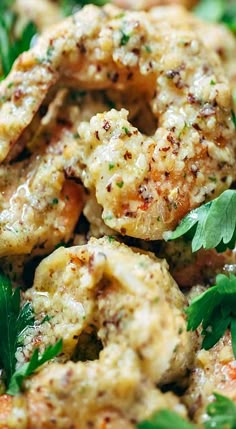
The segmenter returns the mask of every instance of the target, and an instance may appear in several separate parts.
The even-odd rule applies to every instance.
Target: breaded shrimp
[[[227,272],[236,273],[236,250],[228,250],[222,253],[218,253],[215,249],[210,249],[208,250],[202,249],[195,253],[192,253],[191,247],[191,243],[181,239],[174,241],[161,244],[161,249],[158,253],[158,256],[166,258],[170,267],[170,272],[180,287],[190,287],[197,284],[206,285],[215,281],[215,278],[218,273]]]
[[[62,17],[59,6],[55,2],[48,0],[38,0],[34,2],[31,0],[16,0],[13,6],[15,11],[20,17],[21,19],[29,21],[33,21],[37,26],[37,28],[40,32],[47,28],[51,25],[56,23],[63,18]]]
[[[175,6],[173,5],[168,7],[160,7],[156,8],[151,11],[155,18],[161,22],[167,21],[174,27],[184,28],[185,27],[192,29],[196,31],[203,44],[209,49],[213,50],[219,57],[223,65],[225,71],[229,79],[233,93],[236,94],[236,39],[233,34],[225,25],[218,23],[205,22],[193,14],[189,12],[184,8],[180,6]],[[212,80],[211,85],[214,85],[214,80]]]
[[[50,364],[25,384],[26,392],[24,396],[28,413],[28,429],[52,428],[55,423],[58,428],[66,429],[71,427],[83,429],[90,425],[95,428],[103,428],[102,422],[110,420],[109,428],[117,428],[125,424],[134,429],[136,422],[148,416],[157,409],[165,407],[178,410],[178,403],[172,394],[163,395],[155,385],[180,379],[191,365],[194,352],[194,334],[187,332],[184,311],[185,299],[168,272],[166,263],[155,258],[153,254],[142,254],[139,250],[134,251],[123,244],[113,241],[109,237],[100,240],[92,239],[86,245],[66,249],[61,247],[48,257],[43,260],[37,268],[33,287],[25,293],[25,300],[31,300],[36,319],[41,320],[47,312],[51,319],[41,326],[41,331],[37,343],[42,349],[60,337],[63,339],[63,352],[69,360],[73,356],[80,336],[94,326],[103,348],[95,361],[59,363]]]
[[[52,251],[59,242],[67,242],[71,237],[75,226],[82,211],[84,203],[84,194],[82,186],[66,178],[65,171],[65,165],[67,154],[73,151],[70,131],[67,132],[67,127],[57,124],[48,130],[40,135],[41,147],[29,159],[5,166],[0,167],[1,184],[0,189],[1,193],[0,204],[0,256],[28,254],[33,251],[37,254],[44,254]],[[49,146],[45,146],[45,141]]]
[[[197,0],[113,0],[112,3],[113,3],[117,6],[122,8],[136,10],[147,10],[153,7],[155,7],[161,5],[180,4],[186,7],[190,8],[194,6],[197,2]]]
[[[228,331],[210,351],[202,350],[197,352],[195,360],[194,368],[190,377],[190,386],[187,392],[186,392],[184,400],[189,409],[190,414],[196,422],[200,423],[204,421],[206,406],[214,399],[213,394],[215,392],[229,397],[234,401],[236,401],[236,361],[233,355],[231,341],[231,335]]]
[[[158,128],[152,139],[143,135],[128,122],[124,111],[115,111],[95,117],[84,131],[81,145],[88,145],[84,150],[87,154],[83,162],[95,161],[95,167],[87,165],[86,184],[96,190],[97,202],[103,206],[103,217],[107,225],[124,234],[146,239],[161,239],[163,232],[174,227],[187,212],[208,199],[216,196],[231,184],[234,175],[235,149],[235,131],[231,115],[232,103],[229,86],[217,57],[203,46],[196,34],[187,29],[173,28],[161,23],[150,14],[139,12],[129,12],[121,17],[120,10],[110,6],[100,9],[93,6],[87,6],[71,18],[66,20],[39,39],[35,47],[17,60],[10,75],[0,86],[1,99],[5,101],[1,106],[0,140],[1,156],[3,160],[32,119],[45,97],[55,84],[75,85],[82,88],[100,89],[133,87],[138,88],[145,98],[149,100],[154,115],[158,120]],[[113,162],[115,170],[108,168]],[[214,79],[215,85],[209,83]],[[110,183],[113,187],[110,193]]]

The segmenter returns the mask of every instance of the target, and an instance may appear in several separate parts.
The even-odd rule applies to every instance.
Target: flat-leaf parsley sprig
[[[196,252],[202,247],[205,249],[217,248],[215,249],[220,252],[224,251],[228,248],[233,250],[236,240],[236,190],[226,190],[217,198],[193,210],[185,216],[174,231],[166,233],[164,238],[167,240],[173,240],[185,235],[191,236],[192,240],[192,251]]]
[[[17,394],[21,389],[25,378],[33,374],[41,365],[57,356],[62,350],[62,340],[60,340],[53,346],[47,347],[43,354],[39,358],[39,353],[38,349],[35,350],[30,360],[20,368],[16,369],[16,353],[18,346],[22,344],[27,329],[35,325],[34,314],[30,303],[26,303],[21,309],[20,302],[20,288],[13,289],[9,279],[5,276],[0,274],[0,353],[0,366],[3,371],[3,380],[6,386],[8,394],[13,395]]]
[[[232,274],[228,276],[219,273],[216,278],[216,285],[208,289],[194,299],[186,310],[187,316],[187,330],[196,330],[202,323],[202,329],[201,334],[204,338],[202,343],[202,347],[207,350],[214,346],[224,334],[228,328],[230,328],[232,339],[232,346],[234,355],[236,359],[236,277]]]
[[[208,405],[206,410],[207,418],[203,425],[203,429],[236,429],[236,404],[228,398],[216,393],[214,394],[215,400]],[[174,412],[169,410],[161,410],[154,414],[151,418],[137,424],[136,428],[139,429],[195,429],[198,427],[195,425],[190,423],[184,419]]]
[[[15,26],[17,18],[16,14],[9,8],[15,1],[6,1],[6,0],[0,3],[0,49],[1,67],[0,78],[3,79],[9,73],[14,62],[17,57],[23,52],[29,49],[31,41],[33,37],[37,32],[37,28],[33,22],[28,22],[24,28],[21,35],[16,37],[15,32]]]

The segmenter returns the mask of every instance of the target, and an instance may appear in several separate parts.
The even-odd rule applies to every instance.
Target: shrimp
[[[59,242],[67,242],[71,237],[75,226],[82,211],[84,203],[84,194],[82,186],[67,178],[65,174],[65,165],[67,153],[74,150],[70,141],[71,133],[66,131],[68,127],[57,125],[50,127],[51,135],[45,129],[38,138],[42,144],[28,159],[0,167],[1,184],[0,215],[0,235],[1,239],[0,250],[0,256],[17,255],[25,255],[30,253],[39,254],[44,254],[52,251]],[[51,144],[45,146],[45,141]]]
[[[136,422],[148,416],[157,409],[165,407],[184,411],[179,402],[172,394],[163,395],[155,385],[181,380],[193,362],[195,334],[187,332],[185,316],[183,310],[186,300],[169,274],[165,261],[158,260],[153,254],[143,254],[107,237],[102,239],[91,239],[87,245],[69,248],[59,248],[41,262],[36,271],[33,287],[25,293],[24,299],[31,302],[37,319],[42,320],[46,313],[50,316],[50,320],[41,326],[39,338],[34,342],[42,349],[62,336],[63,342],[63,356],[58,358],[59,362],[50,364],[26,383],[26,393],[22,395],[25,400],[28,413],[27,429],[52,428],[54,424],[63,429],[72,427],[83,429],[88,427],[103,428],[102,423],[107,422],[107,428],[119,428],[123,423],[134,429]],[[73,359],[79,339],[83,333],[89,332],[93,326],[103,347],[96,360],[72,363],[64,361]]]
[[[20,16],[22,20],[26,19],[32,21],[36,24],[38,29],[40,32],[47,28],[51,25],[59,21],[62,17],[60,11],[60,9],[56,3],[48,0],[37,0],[33,5],[31,0],[16,0],[14,6],[13,6],[16,13]]]
[[[209,22],[206,23],[187,11],[182,6],[175,6],[154,8],[151,13],[161,22],[167,20],[173,26],[182,28],[186,26],[195,30],[202,42],[207,48],[212,50],[219,56],[230,82],[233,93],[236,94],[236,40],[231,31],[226,28],[223,24],[217,24]],[[212,81],[212,85],[214,85],[214,81]]]
[[[129,12],[121,17],[119,9],[110,6],[100,9],[93,6],[88,6],[70,18],[64,21],[39,39],[35,46],[17,60],[10,74],[0,87],[1,100],[5,100],[0,107],[0,137],[1,159],[5,158],[24,130],[30,123],[47,94],[55,85],[62,84],[88,89],[121,89],[138,88],[142,97],[150,102],[152,111],[158,122],[158,128],[153,137],[146,137],[128,122],[124,111],[112,111],[92,119],[90,125],[82,127],[81,146],[89,145],[83,149],[87,159],[81,155],[86,163],[86,185],[95,190],[97,200],[103,207],[103,218],[108,226],[124,234],[146,239],[160,239],[165,231],[173,228],[186,213],[206,200],[216,196],[231,184],[234,176],[235,148],[235,131],[231,115],[232,103],[229,86],[217,57],[203,46],[196,34],[186,29],[174,28],[159,22],[150,14],[143,12]],[[96,169],[87,164],[95,160]],[[115,164],[115,170],[108,167]],[[209,83],[214,79],[215,85]]]
[[[213,392],[219,393],[225,396],[227,396],[234,401],[236,401],[236,361],[233,355],[231,341],[231,336],[228,331],[210,351],[203,350],[199,350],[196,355],[194,368],[190,377],[190,385],[185,395],[184,400],[189,409],[191,415],[196,422],[200,423],[204,422],[206,406],[214,399]]]
[[[116,6],[127,9],[140,10],[145,10],[161,5],[180,4],[186,7],[191,8],[198,2],[195,0],[137,0],[113,0],[113,2]]]
[[[189,287],[197,284],[208,285],[214,281],[217,274],[223,272],[229,272],[236,273],[236,250],[228,250],[219,254],[215,249],[206,250],[202,249],[195,253],[192,253],[190,243],[183,240],[182,238],[176,241],[164,243],[161,244],[161,251],[157,253],[159,257],[165,257],[170,265],[170,272],[180,287]]]

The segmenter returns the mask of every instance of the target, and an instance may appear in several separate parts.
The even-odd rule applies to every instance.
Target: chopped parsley
[[[216,393],[214,393],[215,400],[207,406],[206,413],[207,411],[207,418],[202,427],[204,429],[236,429],[236,405],[233,401],[226,397]],[[140,429],[193,429],[197,427],[196,425],[190,423],[186,420],[173,411],[167,410],[161,410],[155,413],[151,418],[137,424],[135,428]]]
[[[130,38],[130,34],[126,33],[123,29],[120,30],[121,34],[120,45],[123,46],[125,46],[128,42]]]
[[[118,182],[116,182],[116,186],[120,188],[122,188],[124,184],[124,182],[122,181]]]
[[[233,250],[236,240],[236,218],[235,214],[236,200],[236,190],[226,190],[217,198],[193,210],[182,219],[180,223],[174,231],[165,234],[165,239],[170,240],[176,239],[187,234],[192,240],[192,251],[195,252],[201,248],[207,249],[216,248],[216,250],[220,252],[224,251],[228,248]]]
[[[26,303],[21,309],[20,302],[20,288],[13,289],[9,279],[1,273],[0,275],[0,354],[0,364],[3,371],[2,378],[6,386],[8,394],[13,395],[17,394],[21,390],[24,379],[32,374],[42,365],[47,361],[53,359],[57,354],[61,352],[62,346],[62,340],[58,341],[54,346],[49,346],[44,352],[40,358],[39,355],[38,349],[35,350],[30,360],[23,366],[16,370],[16,352],[18,347],[23,343],[26,329],[35,325],[34,314],[30,303]]]

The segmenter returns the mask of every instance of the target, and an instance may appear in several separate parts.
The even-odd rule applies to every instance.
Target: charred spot
[[[100,141],[99,133],[97,129],[95,132],[95,135],[96,139]]]

